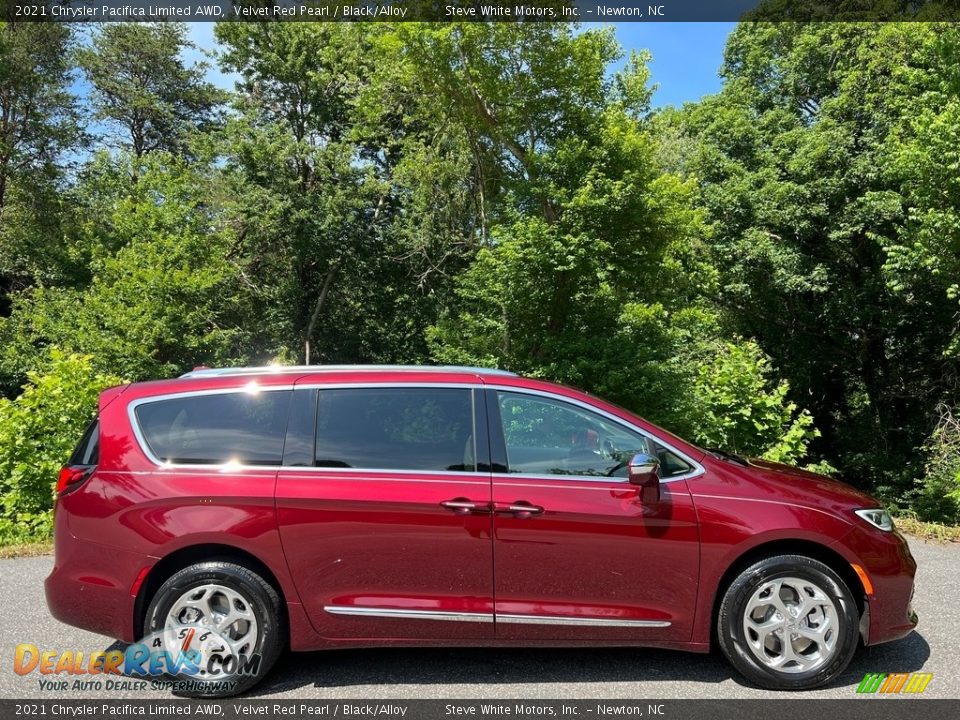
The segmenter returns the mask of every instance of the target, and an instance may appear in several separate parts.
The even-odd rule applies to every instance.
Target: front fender
[[[845,556],[837,550],[836,543],[850,531],[851,522],[825,510],[803,505],[771,500],[708,494],[697,494],[694,498],[700,528],[701,556],[697,608],[691,642],[710,643],[716,603],[728,570],[747,554],[766,546],[772,550],[778,545],[797,542],[816,545],[826,551]]]

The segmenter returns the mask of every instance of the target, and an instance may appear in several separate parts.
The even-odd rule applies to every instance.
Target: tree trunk
[[[309,365],[311,361],[310,357],[311,351],[310,343],[313,332],[333,280],[337,268],[336,263],[329,268],[326,276],[319,296],[306,331],[304,342],[305,350],[305,364]]]

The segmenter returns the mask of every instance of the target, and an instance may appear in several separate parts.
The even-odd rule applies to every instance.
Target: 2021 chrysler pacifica
[[[263,678],[282,651],[382,645],[529,646],[649,646],[706,652],[715,642],[745,678],[762,687],[800,689],[827,683],[846,667],[860,642],[871,645],[903,637],[917,624],[910,604],[916,566],[905,541],[875,499],[845,484],[785,466],[703,450],[614,405],[573,389],[500,371],[461,367],[311,366],[196,370],[180,378],[114,387],[101,394],[98,413],[57,482],[54,568],[46,583],[47,602],[55,618],[132,644],[146,637],[167,638],[149,647],[195,653],[186,694],[215,696],[242,692]]]

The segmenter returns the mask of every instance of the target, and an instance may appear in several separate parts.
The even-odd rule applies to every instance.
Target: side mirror
[[[630,484],[640,486],[640,494],[642,502],[657,502],[660,498],[660,484],[659,469],[660,463],[658,457],[642,453],[636,455],[630,460],[628,468],[628,477]]]

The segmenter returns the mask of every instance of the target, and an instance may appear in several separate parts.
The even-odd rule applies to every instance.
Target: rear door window
[[[476,456],[472,390],[465,388],[385,388],[320,389],[318,403],[314,463],[315,467],[437,471],[476,471]]]
[[[135,414],[144,440],[155,458],[162,462],[181,464],[211,464],[234,463],[245,465],[280,465],[291,391],[270,391],[248,392],[233,392],[177,397],[144,403],[136,407]]]

